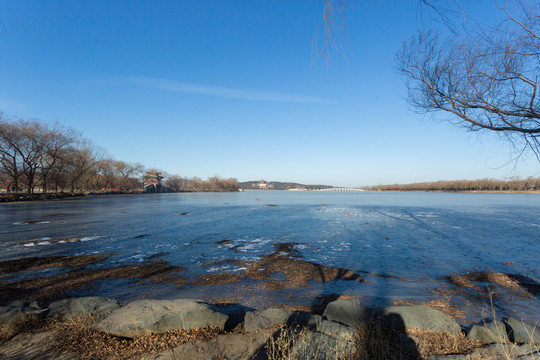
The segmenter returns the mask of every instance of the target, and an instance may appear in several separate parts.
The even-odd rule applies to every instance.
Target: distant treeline
[[[223,178],[217,176],[211,177],[206,180],[202,180],[201,178],[197,177],[188,178],[175,175],[169,175],[165,182],[165,186],[175,192],[187,192],[191,191],[200,192],[208,191],[215,192],[222,192],[239,191],[239,182],[234,178],[223,179]]]
[[[368,188],[370,190],[393,191],[446,191],[451,192],[474,191],[531,191],[540,190],[540,178],[534,178],[530,177],[525,179],[519,179],[519,178],[508,180],[486,179],[468,180],[441,181],[404,184],[382,185],[373,186]]]
[[[333,188],[333,186],[327,185],[306,185],[292,182],[288,182],[268,181],[270,182],[265,182],[266,186],[265,188],[271,190],[283,190],[296,189],[317,190],[322,189]],[[239,183],[241,189],[251,190],[256,189],[260,189],[260,181],[248,181]]]
[[[84,192],[105,189],[120,189],[126,191],[142,191],[146,179],[157,174],[165,178],[164,185],[174,191],[238,191],[238,184],[235,179],[222,179],[215,176],[204,181],[199,178],[186,179],[154,169],[147,169],[141,164],[116,160],[106,156],[104,151],[72,129],[58,124],[49,125],[36,120],[6,119],[0,112],[0,190],[7,192],[43,193]]]

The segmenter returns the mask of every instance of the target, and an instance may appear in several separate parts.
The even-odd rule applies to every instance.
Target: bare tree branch
[[[537,35],[540,29],[539,4],[533,1],[514,1],[513,6],[500,8],[506,19],[496,27],[486,28],[479,27],[474,31],[470,31],[465,35],[442,38],[434,30],[422,32],[404,44],[396,57],[397,70],[404,76],[408,87],[408,101],[418,113],[445,113],[450,115],[449,121],[456,120],[471,131],[488,130],[504,134],[505,139],[515,145],[521,151],[532,151],[538,158],[540,146],[540,105],[538,94],[538,79],[540,72],[540,39]]]

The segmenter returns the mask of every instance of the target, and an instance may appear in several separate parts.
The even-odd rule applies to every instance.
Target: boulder
[[[354,350],[354,344],[341,338],[334,337],[323,333],[309,331],[294,344],[291,350],[289,358],[292,359],[302,360],[306,359],[317,360],[326,360],[330,359],[335,360],[345,359],[349,358]]]
[[[22,310],[29,311],[41,310],[41,308],[38,303],[37,301],[33,300],[28,301],[22,300],[17,300],[10,302],[8,306],[14,308],[18,308]]]
[[[270,308],[263,311],[251,311],[246,313],[244,323],[244,327],[246,331],[250,331],[269,327],[275,325],[281,325],[289,323],[293,321],[297,314],[294,311],[280,308]]]
[[[506,343],[510,341],[509,340],[506,330],[505,324],[499,321],[494,321],[483,326],[475,325],[471,328],[467,335],[467,339],[478,339],[483,341],[487,343],[502,342]]]
[[[308,326],[308,327],[316,329],[319,324],[323,321],[323,317],[319,315],[307,313],[306,313],[299,315],[299,323],[302,325]]]
[[[180,359],[199,360],[209,360],[222,359],[237,360],[258,359],[257,355],[261,349],[271,336],[272,332],[257,331],[255,332],[226,334],[222,334],[212,339],[206,341],[202,340],[189,341],[173,349],[168,350],[158,354],[146,355],[142,360],[176,360]]]
[[[510,340],[514,342],[518,342],[540,344],[540,329],[536,326],[531,325],[518,320],[513,318],[509,318],[504,321],[508,328],[508,333]]]
[[[536,347],[532,347],[528,344],[519,345],[511,344],[504,344],[496,343],[487,346],[481,350],[477,350],[473,353],[483,353],[488,355],[490,359],[497,359],[505,360],[509,359],[522,360],[536,360],[540,358],[540,353]]]
[[[415,328],[423,330],[429,330],[441,332],[445,332],[457,335],[461,334],[461,327],[448,315],[424,305],[417,305],[413,306],[394,306],[383,309],[382,314],[384,317],[384,321],[391,327],[398,330],[403,330],[406,328]]]
[[[339,300],[331,302],[328,304],[323,315],[328,320],[341,323],[348,326],[353,327],[360,321],[365,321],[369,320],[371,316],[371,311],[360,300],[354,299],[349,299],[345,300]]]
[[[49,307],[48,317],[57,317],[64,321],[76,317],[93,315],[94,316],[102,316],[121,307],[115,300],[99,297],[83,297],[77,298],[65,299],[52,303]]]
[[[207,326],[212,326],[223,329],[228,317],[211,309],[209,305],[201,301],[188,299],[178,299],[176,300],[141,300],[132,302],[114,311],[97,324],[96,328],[109,334],[131,338],[150,334],[161,333],[170,330],[180,329],[187,330],[199,328]]]
[[[354,337],[355,333],[355,329],[350,327],[333,321],[324,320],[318,324],[317,329],[320,333],[322,333],[348,341],[352,341]]]
[[[0,321],[5,323],[9,322],[16,321],[22,318],[26,315],[38,315],[40,318],[43,314],[44,310],[40,307],[36,301],[27,301],[18,300],[10,302],[7,306],[0,307]]]

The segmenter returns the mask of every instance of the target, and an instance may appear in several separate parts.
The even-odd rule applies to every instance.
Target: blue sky
[[[474,134],[443,121],[435,121],[412,112],[405,100],[406,90],[402,80],[394,69],[394,55],[404,41],[426,23],[416,0],[357,1],[344,12],[348,38],[344,54],[333,52],[329,66],[322,61],[312,62],[312,38],[321,24],[322,2],[317,0],[173,1],[46,1],[6,0],[0,3],[0,17],[5,31],[0,41],[0,109],[5,115],[59,122],[77,129],[117,159],[141,163],[185,176],[214,176],[235,177],[242,181],[258,179],[353,186],[438,180],[540,176],[539,162],[531,157],[504,166],[512,157],[510,149],[493,134]],[[471,10],[485,17],[493,16],[488,7]]]

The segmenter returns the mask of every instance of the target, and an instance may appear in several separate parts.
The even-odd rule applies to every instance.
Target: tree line
[[[0,112],[0,187],[5,192],[45,193],[84,192],[106,189],[120,189],[124,191],[139,191],[143,190],[145,180],[152,174],[159,174],[165,178],[164,185],[173,191],[238,191],[238,182],[234,179],[223,179],[216,176],[204,181],[196,177],[188,179],[175,175],[171,175],[159,170],[145,168],[141,163],[132,163],[114,159],[106,156],[106,152],[74,130],[57,123],[48,124],[35,120],[28,120],[16,118],[7,118]]]
[[[236,178],[227,178],[225,179],[218,176],[209,177],[206,181],[198,177],[193,177],[189,178],[176,175],[169,175],[165,182],[165,186],[175,192],[190,192],[188,191],[199,192],[209,191],[216,192],[220,192],[239,191],[239,184]]]
[[[477,191],[534,191],[540,189],[540,178],[534,178],[531,177],[524,179],[515,178],[507,181],[503,180],[491,179],[464,180],[442,181],[426,182],[407,184],[379,185],[370,187],[369,190],[392,191],[444,191],[448,192]]]

